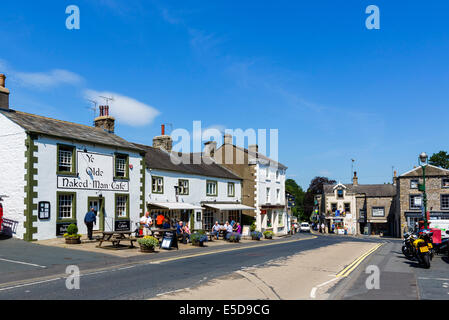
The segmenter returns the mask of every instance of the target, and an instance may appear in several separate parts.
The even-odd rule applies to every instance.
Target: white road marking
[[[43,266],[35,264],[19,261],[11,260],[0,258],[0,261],[3,261],[13,263],[27,265],[33,266],[41,268],[46,268],[46,266]]]
[[[445,281],[449,281],[449,279],[445,278],[430,278],[422,277],[418,277],[419,280],[432,280]]]
[[[18,288],[28,286],[50,282],[57,281],[57,280],[61,280],[63,278],[56,278],[52,279],[41,281],[24,284],[19,285],[5,288],[0,288],[0,291],[4,291]]]
[[[173,293],[181,292],[182,291],[187,290],[190,288],[186,288],[184,289],[180,289],[172,291],[165,292],[165,293],[158,294],[155,296],[159,296],[157,297]]]
[[[316,292],[319,288],[324,286],[336,280],[341,279],[337,277],[334,278],[323,283],[313,288],[312,289],[310,295],[311,298],[315,299],[316,297]]]

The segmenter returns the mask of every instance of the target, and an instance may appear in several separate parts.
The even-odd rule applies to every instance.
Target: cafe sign
[[[129,192],[129,181],[114,181],[114,158],[112,155],[108,155],[93,153],[89,153],[78,151],[77,156],[77,167],[78,177],[70,177],[58,176],[57,181],[57,188],[62,189],[96,190],[103,191],[108,191]]]

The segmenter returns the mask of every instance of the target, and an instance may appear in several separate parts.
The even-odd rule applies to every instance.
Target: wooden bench
[[[129,249],[130,248],[134,248],[134,244],[137,240],[138,239],[134,237],[130,237],[133,232],[121,231],[119,232],[103,232],[103,234],[101,238],[100,239],[98,247],[101,247],[102,243],[105,242],[111,242],[114,247],[119,247],[121,242],[125,241],[129,241],[130,243]]]

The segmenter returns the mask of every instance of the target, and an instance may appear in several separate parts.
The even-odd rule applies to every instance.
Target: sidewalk
[[[78,250],[111,255],[123,258],[145,256],[150,257],[154,253],[144,253],[140,252],[139,244],[136,242],[134,248],[131,248],[127,245],[121,245],[119,249],[114,247],[109,243],[103,243],[101,247],[97,247],[100,241],[92,240],[88,240],[85,234],[81,239],[82,244],[72,245],[65,244],[65,238],[59,238],[47,240],[36,241],[35,243],[39,245],[63,248],[67,249]],[[227,246],[232,247],[244,245],[253,245],[263,243],[267,243],[279,240],[285,239],[292,236],[288,235],[287,236],[277,237],[273,237],[273,240],[262,239],[259,241],[245,239],[241,239],[239,243],[232,243],[222,240],[207,241],[203,247],[197,247],[192,245],[191,243],[185,244],[178,242],[179,251],[176,249],[169,251],[158,248],[155,249],[155,253],[164,252],[184,252],[196,249],[200,250],[218,248],[216,249],[221,249]]]

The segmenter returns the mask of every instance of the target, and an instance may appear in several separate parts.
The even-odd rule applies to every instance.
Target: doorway
[[[103,207],[104,202],[104,198],[94,197],[89,197],[87,206],[88,206],[87,210],[90,211],[92,207],[93,208],[97,217],[97,221],[93,229],[95,231],[104,231],[104,205]]]

